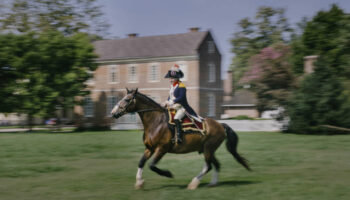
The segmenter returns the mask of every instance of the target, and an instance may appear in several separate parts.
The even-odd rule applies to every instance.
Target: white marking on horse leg
[[[201,172],[197,177],[198,180],[201,180],[205,174],[206,174],[208,170],[208,166],[206,165],[205,165],[202,170]]]
[[[196,189],[200,183],[200,181],[205,174],[206,174],[208,170],[208,166],[206,165],[205,165],[199,175],[193,178],[192,180],[189,184],[187,188],[187,189],[192,190]]]
[[[212,175],[212,178],[210,184],[209,182],[209,186],[213,186],[217,185],[218,181],[218,171],[215,169]]]
[[[194,177],[188,186],[187,189],[191,190],[195,190],[198,186],[200,184],[200,180],[196,177]]]
[[[138,168],[137,174],[136,175],[136,179],[140,180],[141,178],[142,180],[143,169],[142,168]]]
[[[137,189],[141,189],[143,187],[144,181],[142,178],[143,169],[142,168],[138,168],[138,170],[136,175],[136,179],[135,188]]]

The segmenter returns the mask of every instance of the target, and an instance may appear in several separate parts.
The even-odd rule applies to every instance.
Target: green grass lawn
[[[30,134],[26,133],[8,134],[0,134],[0,200],[10,199],[19,200],[29,199],[38,200],[42,199],[49,200],[62,199],[66,200],[87,199],[101,200],[140,199],[144,200],[151,199],[240,199],[271,200],[300,199],[331,200],[350,199],[350,135],[324,136],[311,136],[275,133],[239,133],[240,141],[238,151],[250,161],[253,172],[248,172],[231,157],[222,144],[216,155],[222,166],[220,177],[220,186],[208,188],[206,184],[210,182],[211,172],[206,176],[197,190],[193,191],[186,190],[187,185],[194,176],[198,174],[204,164],[203,156],[196,153],[180,155],[167,154],[161,161],[158,166],[163,169],[169,169],[175,175],[174,180],[162,177],[149,170],[148,165],[144,172],[145,186],[143,190],[133,190],[138,162],[143,152],[142,133],[137,131],[111,132],[93,132],[62,134],[46,133]]]

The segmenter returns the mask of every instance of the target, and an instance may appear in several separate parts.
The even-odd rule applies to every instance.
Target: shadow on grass
[[[232,180],[234,181],[224,181],[220,182],[216,185],[215,186],[211,186],[207,185],[210,183],[200,183],[200,186],[199,184],[198,189],[205,188],[210,188],[224,186],[237,186],[248,185],[260,183],[260,181],[237,181]],[[163,189],[170,188],[187,189],[187,184],[185,185],[171,185],[167,184],[169,185],[165,185],[158,187],[147,189],[142,189],[145,191],[149,191]]]

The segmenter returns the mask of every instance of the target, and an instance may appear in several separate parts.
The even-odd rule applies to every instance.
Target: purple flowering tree
[[[252,57],[249,61],[249,67],[247,71],[244,75],[239,82],[242,85],[247,84],[251,84],[251,90],[256,94],[258,102],[257,105],[260,115],[263,111],[276,109],[279,107],[283,107],[287,104],[287,100],[290,98],[291,92],[294,86],[295,80],[291,70],[291,66],[289,62],[290,54],[290,50],[289,46],[280,43],[280,44],[275,45],[267,47],[261,50],[260,53]]]

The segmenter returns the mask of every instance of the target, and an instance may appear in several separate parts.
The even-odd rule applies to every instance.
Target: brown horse
[[[116,119],[127,113],[136,112],[138,113],[142,121],[144,128],[144,133],[143,140],[146,147],[144,154],[139,162],[135,187],[138,189],[142,187],[144,182],[142,178],[143,167],[148,159],[153,155],[154,155],[153,159],[149,166],[151,170],[163,176],[172,177],[171,171],[159,169],[156,165],[161,158],[167,153],[174,153],[178,154],[196,151],[204,154],[205,162],[206,164],[198,176],[194,177],[188,187],[188,189],[196,189],[198,186],[203,176],[211,170],[213,163],[215,170],[210,185],[216,185],[218,181],[218,173],[220,168],[220,164],[215,157],[214,153],[224,140],[226,137],[227,141],[226,145],[228,150],[238,162],[244,166],[248,171],[250,169],[246,159],[238,154],[236,150],[238,142],[238,136],[228,125],[219,123],[212,119],[206,118],[204,121],[207,130],[205,135],[197,134],[185,134],[183,137],[183,143],[179,144],[173,144],[172,139],[173,135],[168,125],[166,113],[166,109],[148,97],[138,92],[138,89],[130,91],[127,88],[127,95],[122,99],[118,103],[113,109],[111,113]]]

